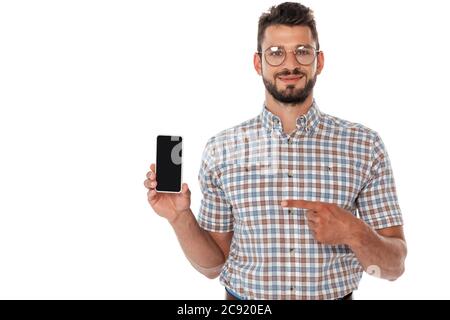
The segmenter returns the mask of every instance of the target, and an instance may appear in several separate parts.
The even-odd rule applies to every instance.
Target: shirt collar
[[[315,99],[311,106],[306,113],[298,117],[296,121],[297,125],[297,131],[305,131],[310,133],[314,131],[318,125],[322,118],[322,114],[315,101]],[[268,110],[264,103],[263,108],[261,114],[261,118],[263,126],[270,132],[275,129],[281,131],[281,122],[280,118]]]

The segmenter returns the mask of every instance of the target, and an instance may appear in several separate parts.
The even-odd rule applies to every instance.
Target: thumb
[[[187,184],[188,183],[183,183],[182,186],[182,192],[183,196],[190,196],[191,193]]]

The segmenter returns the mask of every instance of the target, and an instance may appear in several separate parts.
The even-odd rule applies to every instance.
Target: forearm
[[[389,280],[395,280],[404,272],[404,261],[406,257],[406,243],[402,239],[390,237],[386,237],[379,234],[372,228],[361,220],[358,219],[354,226],[353,231],[348,244],[365,270],[370,274]]]
[[[174,230],[184,253],[192,265],[201,273],[210,278],[216,277],[225,261],[224,253],[207,232],[200,227],[192,211],[190,209],[185,213],[180,215],[180,216],[170,223]]]

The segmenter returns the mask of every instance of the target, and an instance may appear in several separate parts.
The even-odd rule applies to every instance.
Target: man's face
[[[321,51],[311,64],[307,65],[303,65],[298,62],[293,51],[300,45],[306,45],[316,49],[316,44],[314,40],[310,29],[306,26],[296,26],[274,25],[266,29],[264,38],[262,44],[262,51],[261,56],[255,53],[254,62],[256,71],[261,75],[266,89],[273,98],[278,101],[287,104],[302,104],[312,92],[317,76],[321,71],[323,67],[323,54]],[[287,53],[284,60],[279,66],[274,66],[268,63],[265,58],[265,50],[272,47],[283,47]]]

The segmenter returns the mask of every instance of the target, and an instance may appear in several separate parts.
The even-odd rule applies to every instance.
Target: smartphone
[[[156,192],[177,193],[181,192],[182,180],[182,136],[158,135],[157,138],[156,165],[157,184],[156,188]]]

